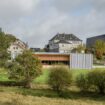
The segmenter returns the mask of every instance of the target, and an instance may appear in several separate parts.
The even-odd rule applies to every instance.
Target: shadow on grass
[[[89,100],[100,101],[105,102],[105,95],[101,95],[97,93],[91,92],[85,92],[75,91],[75,89],[73,90],[67,90],[63,92],[58,93],[50,89],[28,89],[20,87],[0,87],[0,92],[13,92],[19,94],[21,94],[25,96],[31,95],[30,96],[44,97],[51,98],[57,98],[72,99],[74,100],[78,99]]]
[[[18,93],[24,95],[28,95],[41,97],[45,96],[43,97],[53,98],[57,98],[72,99],[86,99],[98,101],[105,101],[105,95],[101,95],[97,93],[89,92],[81,92],[77,91],[79,92],[75,91],[69,91],[69,90],[62,92],[58,93],[52,90],[48,89],[26,89],[20,88],[22,89],[19,89]]]

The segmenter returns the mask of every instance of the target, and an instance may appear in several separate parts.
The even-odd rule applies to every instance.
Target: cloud
[[[20,17],[27,16],[29,14],[30,14],[31,11],[33,11],[34,7],[37,6],[38,2],[39,4],[39,0],[0,0],[0,15],[2,20],[7,21],[11,21],[12,20],[13,21],[15,19],[22,18]]]
[[[52,37],[57,33],[72,33],[76,35],[85,41],[86,38],[92,36],[96,35],[103,34],[105,33],[105,28],[104,30],[105,25],[105,21],[104,16],[105,18],[105,11],[104,13],[105,7],[105,0],[72,0],[74,1],[68,0],[0,0],[0,24],[2,28],[3,28],[5,32],[13,34],[17,37],[26,42],[29,42],[29,46],[36,47],[44,47],[45,43],[46,45],[48,41]]]
[[[100,12],[104,12],[105,14],[104,9],[105,11],[105,0],[91,0],[92,5],[95,10]]]
[[[72,0],[74,1],[68,0],[54,0],[54,2],[53,2],[55,7],[57,7],[55,8],[61,12],[69,12],[79,7],[85,3],[84,1],[86,0]]]

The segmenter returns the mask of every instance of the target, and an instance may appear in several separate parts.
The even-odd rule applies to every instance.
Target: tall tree
[[[41,65],[40,60],[38,60],[38,58],[33,56],[31,51],[27,50],[25,51],[20,55],[16,58],[15,62],[12,63],[14,63],[11,68],[11,66],[8,68],[10,68],[9,72],[10,70],[10,75],[16,78],[21,81],[24,81],[26,83],[25,87],[29,88],[33,85],[30,84],[32,84],[32,80],[34,79],[41,74],[41,70],[42,66]]]
[[[12,41],[13,43],[16,39],[13,35],[5,34],[4,32],[0,31],[0,67],[4,66],[4,64],[8,59],[9,53],[8,55],[7,49],[10,45]]]
[[[96,56],[98,59],[102,59],[103,55],[105,52],[105,42],[101,40],[97,40],[94,46],[95,50]]]

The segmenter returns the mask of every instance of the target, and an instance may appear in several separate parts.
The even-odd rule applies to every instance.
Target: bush
[[[90,85],[94,87],[94,90],[98,90],[99,93],[104,94],[105,90],[105,71],[103,70],[95,70],[88,73],[88,80]]]
[[[79,74],[76,79],[76,85],[79,87],[81,91],[88,91],[89,87],[88,79],[87,78],[87,74]]]
[[[72,81],[72,75],[68,68],[67,68],[63,66],[56,66],[52,68],[51,69],[51,73],[50,71],[48,83],[52,88],[54,90],[58,92],[63,90],[70,86],[70,85]]]
[[[100,94],[104,94],[105,92],[105,71],[103,70],[94,70],[90,72],[89,72],[86,74],[82,74],[78,76],[77,75],[76,82],[77,85],[82,91],[93,90],[96,92],[98,91]]]

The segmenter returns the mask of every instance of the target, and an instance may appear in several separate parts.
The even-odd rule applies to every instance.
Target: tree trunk
[[[31,81],[26,81],[25,88],[32,88],[32,84]]]

